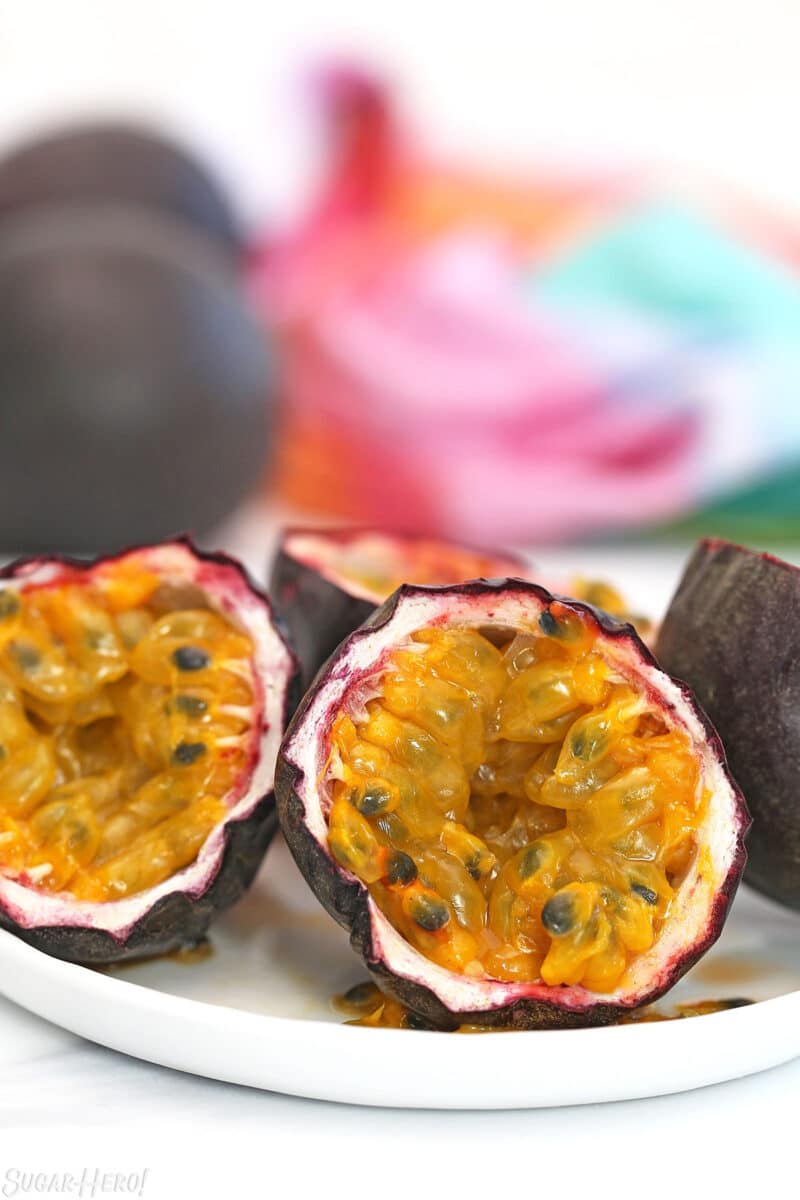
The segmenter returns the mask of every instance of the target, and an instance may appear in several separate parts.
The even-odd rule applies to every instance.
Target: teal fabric
[[[530,272],[524,284],[537,307],[564,314],[573,325],[583,318],[592,332],[602,331],[604,318],[617,320],[622,313],[650,322],[662,332],[672,349],[657,367],[668,392],[680,363],[690,357],[707,372],[719,367],[739,380],[726,403],[757,406],[759,451],[777,467],[800,455],[800,275],[767,253],[742,241],[678,205],[660,203],[637,208],[584,240],[560,259]],[[701,394],[694,399],[700,412],[705,402]]]
[[[736,339],[800,340],[800,283],[788,268],[731,237],[694,214],[676,206],[660,205],[632,211],[626,218],[586,241],[573,253],[530,276],[535,299],[555,305],[630,308],[682,326]]]

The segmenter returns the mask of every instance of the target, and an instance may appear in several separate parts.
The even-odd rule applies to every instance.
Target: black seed
[[[173,704],[174,709],[188,716],[196,717],[201,716],[207,712],[208,705],[206,701],[200,697],[189,694],[179,694],[174,697]]]
[[[415,880],[418,874],[416,863],[409,855],[401,851],[396,851],[390,857],[387,868],[386,881],[390,886],[395,885],[406,886]]]
[[[403,1016],[403,1027],[416,1030],[432,1031],[436,1028],[429,1023],[425,1018],[414,1012],[408,1011]]]
[[[447,924],[450,918],[450,913],[446,904],[436,896],[421,895],[416,898],[412,908],[412,915],[415,922],[423,929],[429,932],[434,932],[439,930]]]
[[[743,997],[732,997],[719,1001],[721,1009],[724,1011],[752,1005],[756,1002],[751,999]]]
[[[172,756],[174,762],[180,765],[191,765],[206,753],[206,745],[201,742],[182,742],[175,746]]]
[[[482,858],[480,852],[476,852],[467,859],[464,865],[469,875],[476,881],[481,879],[482,872],[481,868],[482,862]]]
[[[519,861],[517,872],[520,879],[524,880],[529,878],[536,873],[540,867],[545,856],[544,848],[541,845],[533,844],[526,849]]]
[[[41,664],[41,657],[39,652],[36,647],[28,643],[16,642],[10,642],[10,648],[11,652],[19,668],[24,672],[32,672],[38,669]]]
[[[545,610],[540,614],[539,621],[540,630],[548,636],[556,636],[559,632],[559,623],[549,610]]]
[[[363,815],[370,816],[378,815],[385,810],[391,799],[389,792],[380,786],[370,786],[362,792],[355,790],[351,795],[351,801],[354,805]]]
[[[655,905],[658,901],[658,895],[655,891],[643,884],[638,882],[631,882],[631,890],[641,898],[649,905]]]
[[[201,647],[190,645],[186,645],[175,650],[172,656],[173,661],[179,670],[187,672],[199,671],[207,667],[211,661],[207,652]]]
[[[547,901],[542,910],[541,919],[546,930],[552,935],[558,937],[566,935],[574,928],[576,919],[573,895],[561,892],[554,895]]]
[[[355,985],[345,992],[342,998],[347,1005],[357,1009],[367,1009],[376,1005],[382,999],[380,991],[374,983],[366,981]]]
[[[5,589],[0,592],[0,620],[16,615],[19,611],[21,606],[19,598],[13,590]]]

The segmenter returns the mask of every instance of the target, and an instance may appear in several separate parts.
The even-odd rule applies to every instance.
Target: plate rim
[[[179,995],[49,956],[4,929],[0,934],[0,993],[23,1008],[81,1038],[138,1059],[207,1078],[308,1098],[379,1106],[460,1109],[528,1108],[615,1101],[674,1093],[753,1074],[800,1057],[800,990],[693,1019],[567,1030],[504,1031],[502,1038],[425,1031],[423,1060],[427,1067],[424,1089],[392,1073],[393,1088],[375,1078],[375,1066],[382,1058],[401,1067],[421,1057],[405,1029],[362,1028],[335,1021],[263,1013]],[[587,1078],[571,1088],[547,1071],[531,1089],[505,1073],[505,1067],[519,1069],[521,1059],[535,1043],[537,1064],[555,1067],[576,1051],[588,1052]],[[195,1038],[198,1031],[225,1033],[236,1052],[224,1063],[224,1052],[210,1054]],[[502,1078],[480,1096],[464,1070],[492,1066],[489,1080]],[[668,1069],[662,1078],[656,1067],[643,1074],[635,1069],[627,1086],[625,1066],[655,1059]],[[709,1054],[710,1048],[737,1046],[739,1055]],[[775,1031],[797,1031],[782,1047],[775,1041]],[[360,1080],[348,1069],[354,1060],[367,1071]],[[141,1019],[157,1022],[152,1037]],[[242,1054],[251,1046],[258,1051],[245,1062]],[[186,1034],[171,1043],[166,1031]],[[605,1079],[613,1060],[617,1068],[615,1076]],[[187,1043],[200,1051],[186,1053]],[[98,997],[114,1003],[97,1005]]]

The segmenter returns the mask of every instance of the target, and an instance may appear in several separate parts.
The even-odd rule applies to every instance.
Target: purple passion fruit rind
[[[514,579],[434,588],[402,586],[334,654],[307,693],[284,738],[275,775],[279,821],[296,862],[321,904],[350,934],[352,945],[382,989],[436,1027],[450,1030],[464,1023],[521,1029],[594,1026],[611,1023],[623,1013],[653,1001],[667,992],[716,940],[721,930],[745,863],[744,836],[750,823],[745,804],[728,773],[721,741],[688,690],[664,674],[632,628],[580,602],[560,599],[537,585]],[[695,861],[675,893],[673,912],[650,951],[636,959],[624,985],[605,995],[577,986],[470,977],[432,962],[397,930],[378,906],[364,882],[337,862],[329,847],[324,778],[330,761],[329,736],[334,720],[353,693],[362,701],[385,669],[388,656],[418,631],[456,628],[507,631],[534,629],[549,621],[551,606],[590,627],[599,647],[689,739],[710,796]],[[356,690],[367,681],[367,692]]]
[[[748,843],[746,882],[765,895],[793,909],[800,910],[800,799],[797,767],[800,744],[800,570],[779,559],[716,539],[699,543],[672,600],[658,637],[657,654],[665,669],[688,682],[717,727],[727,749],[731,770],[743,791],[754,820]]]
[[[118,570],[138,580],[139,574],[157,579],[156,624],[187,615],[187,606],[203,606],[199,619],[218,622],[249,646],[245,678],[252,699],[247,709],[235,746],[217,747],[213,728],[205,735],[215,760],[228,760],[227,774],[234,782],[218,796],[221,816],[210,826],[194,856],[152,886],[134,887],[120,898],[86,900],[67,887],[57,887],[32,869],[11,869],[7,853],[0,869],[0,926],[47,953],[78,963],[99,964],[166,953],[199,942],[216,916],[236,902],[251,883],[277,827],[274,797],[274,762],[280,738],[298,694],[297,664],[274,618],[267,596],[254,585],[238,562],[224,554],[200,552],[186,537],[86,561],[65,557],[19,559],[0,572],[0,596],[28,598],[64,588],[82,595],[87,587],[105,587]],[[213,696],[213,688],[226,686],[210,674],[217,666],[206,661],[206,676],[181,648],[171,651],[171,663],[181,662],[180,713],[188,712],[185,702],[188,692]],[[173,750],[172,771],[191,800],[197,743],[182,742]],[[177,708],[165,706],[154,711],[154,728],[160,733]],[[216,704],[211,699],[202,709],[213,724]],[[166,827],[157,824],[143,833]]]
[[[522,557],[459,544],[360,528],[296,529],[285,529],[273,562],[269,589],[278,610],[286,624],[292,644],[300,660],[304,687],[308,686],[322,665],[348,635],[361,626],[400,582],[432,583],[428,576],[441,561],[443,569],[436,574],[446,574],[446,566],[463,558],[465,570],[491,567],[491,576],[525,575],[529,569]],[[358,579],[346,570],[347,560],[354,554],[368,567],[373,567],[377,558],[383,565],[392,561],[393,576],[385,587],[377,579]],[[425,578],[414,578],[414,566],[424,557]],[[435,582],[459,582],[438,577]]]

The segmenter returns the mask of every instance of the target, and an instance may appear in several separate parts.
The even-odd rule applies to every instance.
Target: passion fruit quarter
[[[800,737],[800,570],[782,560],[722,541],[710,540],[700,543],[686,569],[659,634],[657,654],[667,669],[688,681],[713,720],[728,748],[732,770],[745,795],[753,817],[746,882],[767,896],[800,911],[800,788],[797,780]]]
[[[77,962],[98,963],[165,952],[199,940],[216,914],[236,901],[251,881],[277,825],[273,793],[274,763],[290,702],[296,663],[275,624],[267,598],[253,587],[239,564],[223,555],[202,553],[183,539],[89,562],[59,559],[22,559],[5,570],[0,585],[0,924],[46,952]]]
[[[345,528],[299,529],[284,530],[272,565],[270,592],[288,628],[301,662],[306,687],[343,639],[356,629],[404,582],[428,585],[453,583],[480,577],[496,578],[527,573],[526,561],[518,557],[439,540],[395,534],[387,531]]]
[[[514,579],[437,588],[403,586],[334,654],[303,701],[280,749],[276,788],[280,821],[294,856],[318,899],[343,926],[382,988],[436,1027],[453,1028],[463,1023],[529,1028],[600,1025],[665,993],[718,937],[743,868],[748,812],[728,773],[720,741],[688,690],[662,672],[633,629],[580,602],[557,598],[540,586]]]

